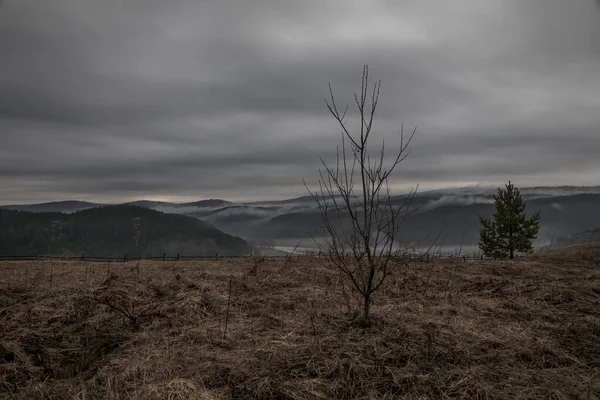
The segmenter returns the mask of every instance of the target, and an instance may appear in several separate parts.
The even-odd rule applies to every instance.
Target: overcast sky
[[[407,131],[418,126],[411,153],[394,176],[394,188],[400,192],[418,184],[421,189],[475,185],[499,185],[510,179],[518,185],[597,185],[600,181],[600,7],[592,0],[361,0],[168,0],[5,0],[0,7],[0,204],[76,199],[109,202],[143,199],[182,201],[216,198],[235,200],[276,199],[308,194],[301,181],[317,182],[320,155],[331,162],[340,139],[339,128],[328,113],[324,101],[330,81],[339,103],[352,105],[352,93],[359,90],[363,64],[369,64],[371,77],[383,81],[374,131],[391,148],[403,122]],[[357,126],[351,118],[348,127],[354,131]]]

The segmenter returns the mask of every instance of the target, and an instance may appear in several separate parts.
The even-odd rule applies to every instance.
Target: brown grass
[[[446,398],[517,399],[600,399],[600,246],[582,246],[511,262],[464,262],[449,260],[415,264],[393,276],[384,292],[377,293],[374,306],[375,322],[371,327],[362,326],[352,313],[359,301],[344,295],[336,273],[320,268],[314,258],[295,259],[284,265],[282,261],[225,260],[166,263],[142,262],[140,279],[133,263],[108,265],[77,262],[0,262],[0,399],[238,399],[261,398],[294,399],[442,399]],[[223,336],[228,299],[230,303],[227,333]],[[231,278],[231,297],[227,297]]]

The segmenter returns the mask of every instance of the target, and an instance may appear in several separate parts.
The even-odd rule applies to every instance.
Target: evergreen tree
[[[525,215],[525,203],[518,189],[509,181],[504,190],[498,187],[498,192],[494,196],[495,213],[492,220],[479,215],[479,220],[481,224],[479,247],[486,256],[497,258],[503,258],[508,257],[512,260],[517,252],[528,253],[533,251],[532,240],[536,238],[539,228],[540,214],[539,210],[529,220]]]

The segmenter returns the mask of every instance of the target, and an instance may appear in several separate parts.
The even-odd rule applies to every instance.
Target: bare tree
[[[392,198],[387,180],[395,169],[410,153],[408,147],[416,132],[416,127],[406,139],[402,125],[400,131],[400,143],[390,163],[385,162],[385,141],[376,157],[372,158],[368,147],[379,97],[381,82],[377,80],[369,92],[369,72],[366,64],[363,69],[360,95],[354,94],[360,120],[360,131],[354,134],[349,131],[345,119],[348,107],[341,113],[330,85],[326,106],[341,128],[342,144],[337,150],[337,161],[335,167],[328,166],[321,156],[320,160],[324,168],[319,170],[319,189],[312,192],[304,181],[304,185],[318,205],[324,224],[321,242],[314,240],[326,256],[329,265],[335,266],[361,296],[363,301],[363,318],[369,322],[373,293],[380,289],[395,268],[409,261],[408,247],[402,248],[399,238],[399,230],[411,211],[411,204],[417,189],[411,190],[407,196]]]

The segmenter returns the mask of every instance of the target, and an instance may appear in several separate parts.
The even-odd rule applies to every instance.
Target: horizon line
[[[259,200],[250,200],[232,201],[221,198],[203,198],[196,200],[180,202],[176,202],[163,200],[157,200],[141,199],[117,202],[97,202],[86,200],[80,200],[76,198],[72,198],[60,200],[44,201],[33,203],[20,203],[0,204],[0,207],[21,206],[30,206],[48,204],[64,203],[69,202],[77,202],[93,204],[98,206],[107,205],[118,205],[129,204],[139,202],[150,202],[163,203],[171,205],[185,205],[205,201],[222,201],[235,204],[247,204],[267,202],[278,202],[291,201],[304,198],[311,197],[311,194],[299,196],[279,199],[280,200],[267,198]],[[417,193],[424,193],[448,190],[456,190],[477,188],[486,189],[494,189],[498,187],[497,185],[482,185],[478,184],[474,185],[455,187],[445,187],[434,189],[429,189],[415,192]],[[556,189],[563,188],[600,188],[600,184],[595,185],[552,185],[530,186],[522,186],[518,189],[533,189],[552,188]],[[411,192],[406,192],[393,195],[391,197],[400,196]]]

